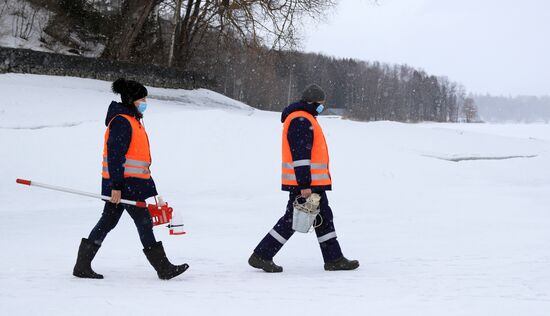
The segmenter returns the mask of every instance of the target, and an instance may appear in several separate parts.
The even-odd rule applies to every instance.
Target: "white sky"
[[[452,80],[463,84],[469,92],[499,95],[550,95],[550,86],[548,79],[550,72],[550,1],[546,0],[379,0],[376,6],[372,0],[340,0],[336,10],[316,24],[308,24],[303,32],[305,42],[303,49],[308,52],[316,52],[339,57],[349,57],[363,60],[405,64],[422,69],[431,74],[448,77]]]

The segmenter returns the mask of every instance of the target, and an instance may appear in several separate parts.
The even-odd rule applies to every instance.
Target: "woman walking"
[[[132,217],[139,234],[145,256],[156,271],[160,279],[170,279],[181,274],[187,270],[188,264],[174,265],[167,259],[162,243],[156,241],[153,231],[152,219],[147,209],[129,205],[119,204],[121,199],[142,201],[158,194],[153,180],[150,173],[151,157],[148,137],[144,126],[140,121],[146,108],[147,89],[138,82],[121,78],[115,81],[112,85],[113,92],[121,95],[121,102],[112,102],[109,107],[105,122],[107,127],[104,140],[102,180],[102,195],[111,196],[111,200],[105,203],[104,209],[101,217],[87,238],[82,238],[76,263],[73,272],[74,276],[84,278],[102,279],[103,275],[94,272],[91,267],[91,263],[106,236],[117,224],[124,210]]]

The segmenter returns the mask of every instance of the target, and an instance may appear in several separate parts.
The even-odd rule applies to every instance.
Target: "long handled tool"
[[[136,206],[142,208],[147,208],[151,216],[154,226],[168,224],[167,226],[170,230],[170,235],[181,235],[186,233],[183,230],[183,224],[179,213],[173,214],[175,213],[172,207],[169,207],[167,203],[163,202],[159,204],[148,204],[144,201],[136,201],[121,199],[120,203]],[[16,179],[16,183],[29,186],[34,186],[52,190],[100,199],[106,201],[110,201],[111,197],[87,192],[78,190],[51,185],[23,179]]]

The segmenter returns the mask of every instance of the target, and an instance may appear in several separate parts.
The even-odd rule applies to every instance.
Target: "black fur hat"
[[[142,98],[147,97],[148,93],[147,89],[140,83],[136,81],[131,80],[127,80],[123,78],[118,78],[112,85],[112,91],[117,94],[121,94],[121,100],[123,104],[133,105],[133,102]]]

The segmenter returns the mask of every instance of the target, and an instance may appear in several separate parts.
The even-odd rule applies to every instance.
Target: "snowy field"
[[[315,236],[296,233],[274,260],[286,269],[280,274],[269,274],[250,268],[246,262],[253,248],[283,213],[287,195],[279,190],[281,114],[260,111],[206,90],[188,91],[151,88],[145,120],[153,151],[153,174],[162,197],[183,213],[187,236],[169,236],[166,228],[155,227],[156,237],[164,242],[169,258],[176,263],[190,263],[190,270],[172,281],[160,281],[146,259],[131,219],[126,213],[115,230],[108,236],[93,263],[95,270],[105,275],[105,280],[82,280],[71,275],[80,239],[86,236],[99,218],[102,207],[101,201],[14,184],[17,177],[99,193],[105,112],[110,101],[116,98],[109,90],[111,83],[77,78],[0,74],[0,143],[1,147],[0,210],[0,315],[435,315],[550,315],[550,125],[531,125],[359,123],[333,118],[321,118],[330,148],[334,189],[329,195],[339,239],[346,257],[361,260],[360,269],[349,272],[325,272]]]

